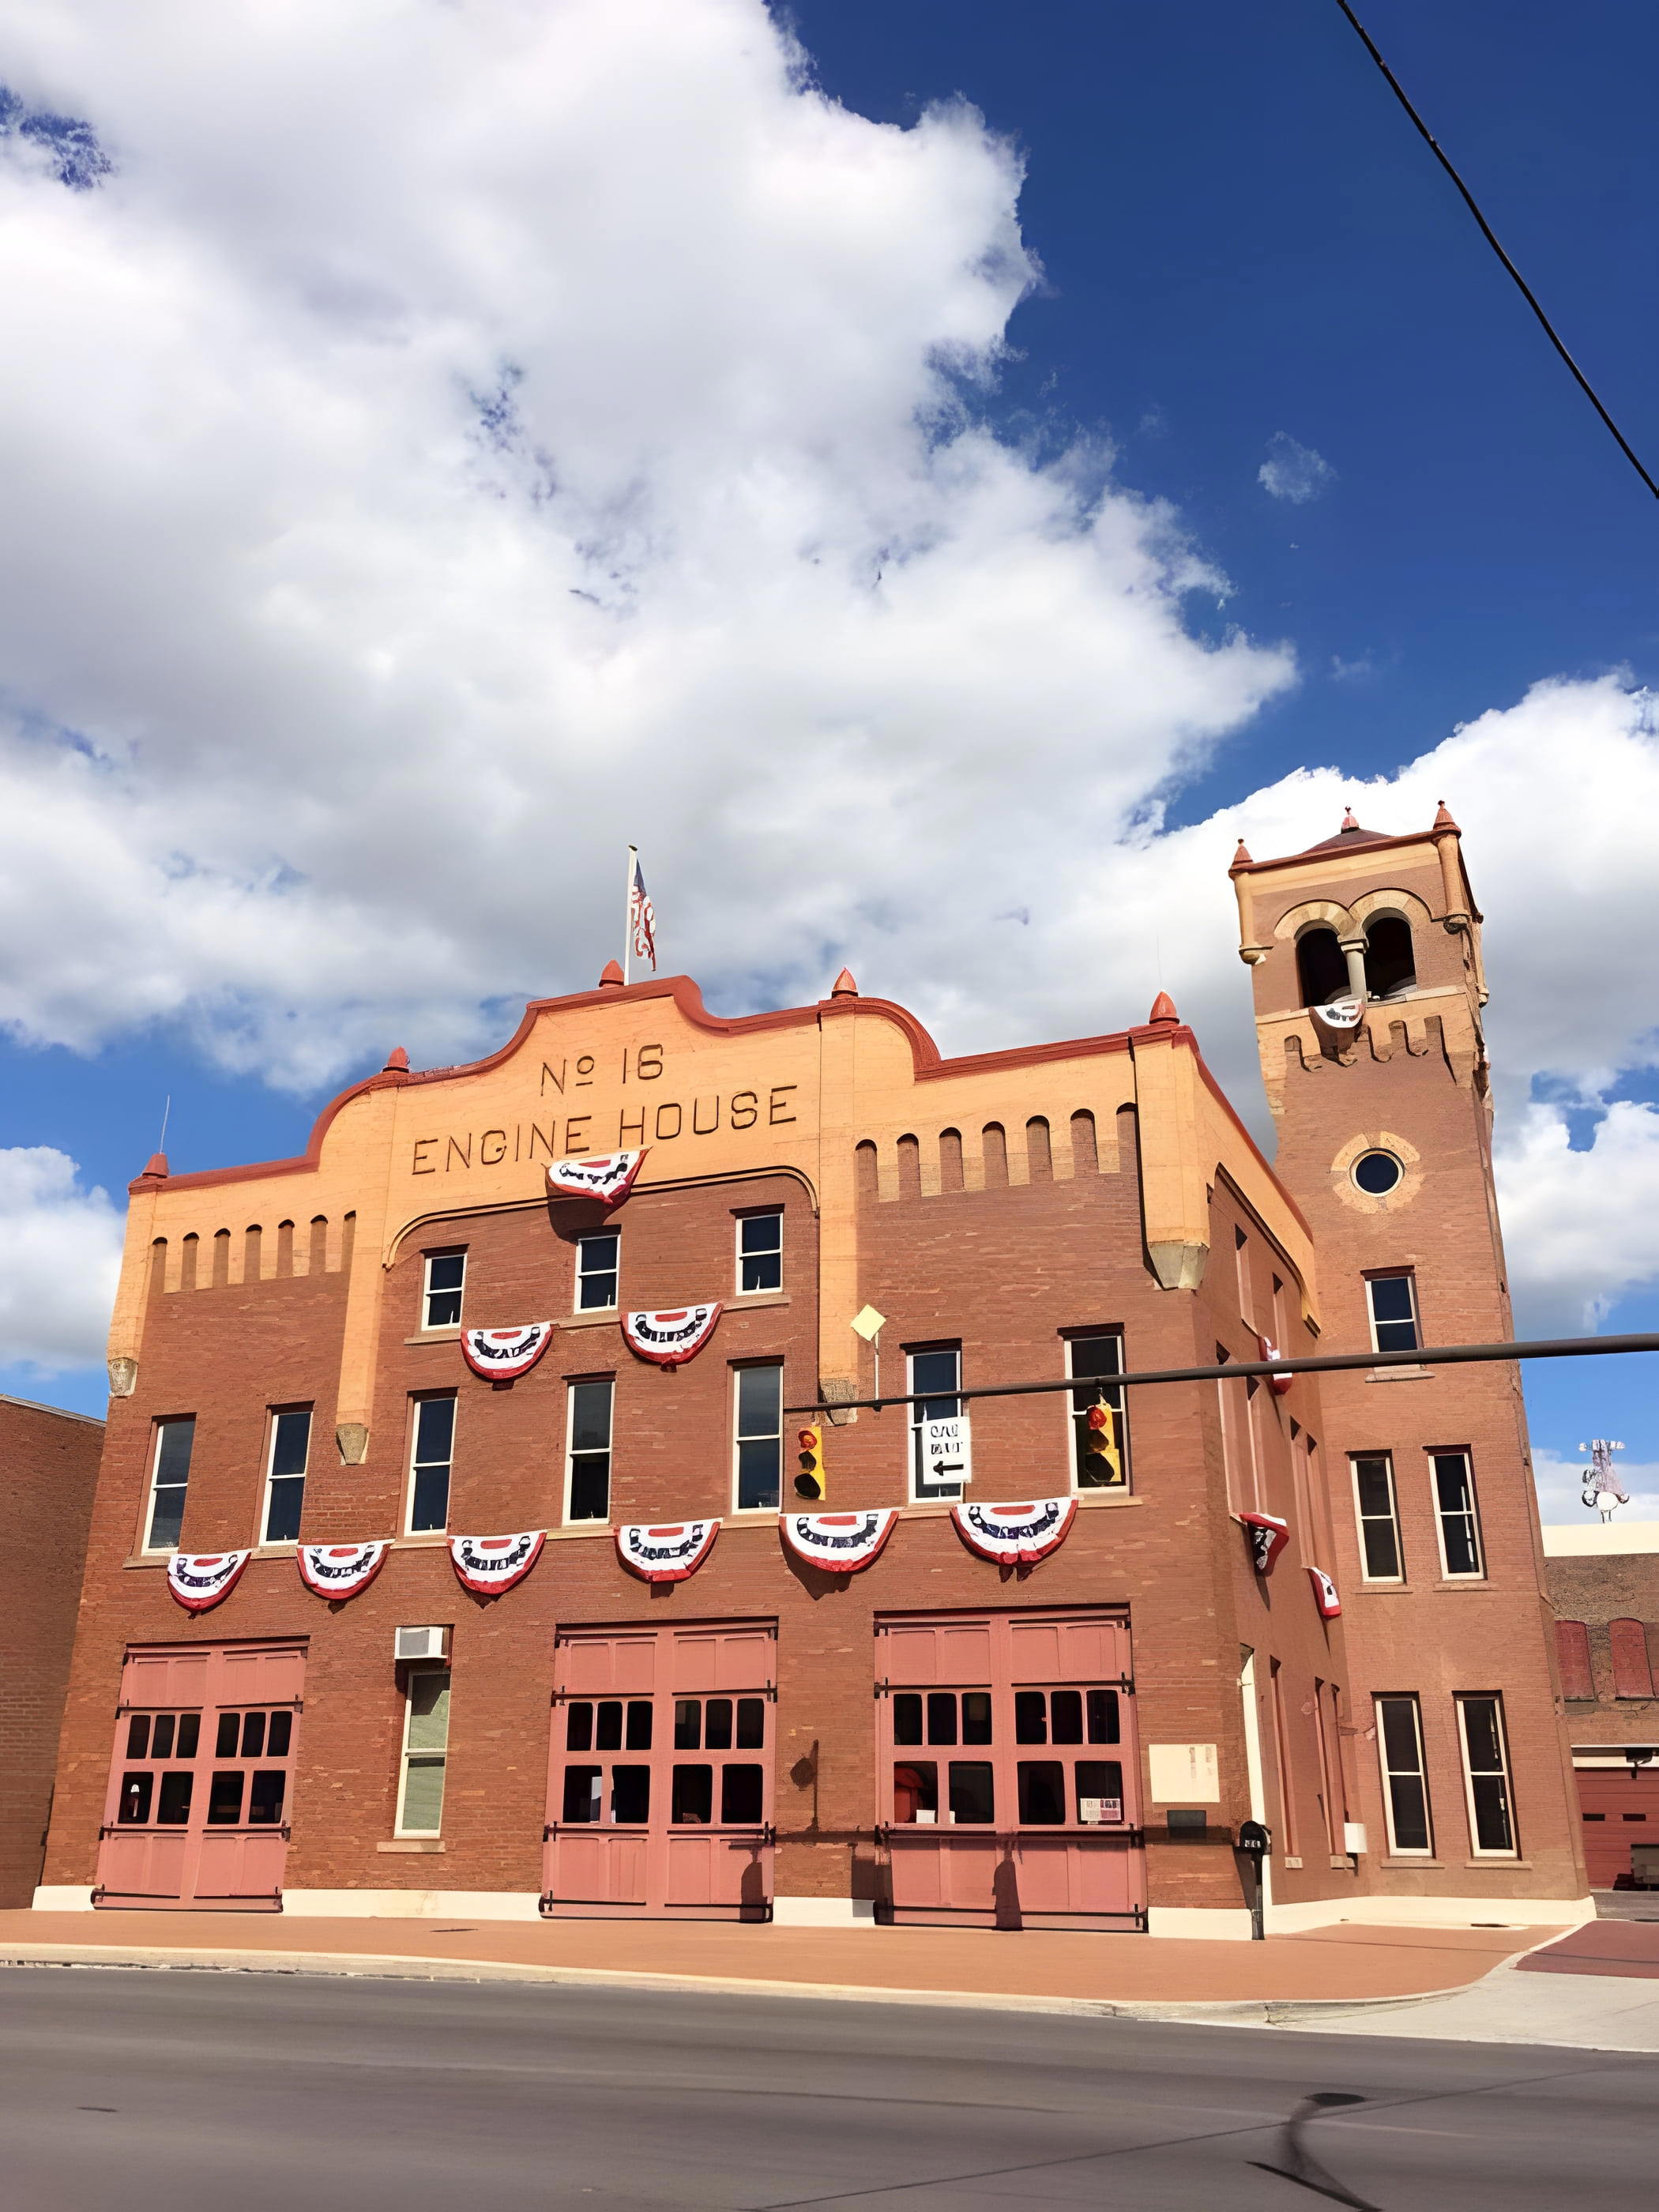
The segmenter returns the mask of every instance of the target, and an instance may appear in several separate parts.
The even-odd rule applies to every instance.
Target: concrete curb
[[[1273,2026],[1297,2021],[1414,2008],[1479,1986],[1479,1981],[1445,1990],[1378,1997],[1165,2001],[1096,1999],[988,1992],[945,1991],[561,1966],[407,1955],[230,1950],[187,1951],[171,1947],[40,1944],[0,1945],[0,1967],[90,1967],[238,1972],[347,1978],[385,1978],[453,1983],[611,1988],[994,2010],[1091,2018],[1121,2018],[1242,2026]]]

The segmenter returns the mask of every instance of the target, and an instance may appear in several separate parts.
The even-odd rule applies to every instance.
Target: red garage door
[[[877,1638],[882,1834],[889,1861],[889,1916],[894,1923],[1137,1929],[1146,1927],[1145,1863],[1139,1827],[1139,1783],[1127,1623],[1106,1612],[894,1618],[878,1624]]]
[[[202,1645],[132,1651],[126,1657],[93,1903],[104,1907],[280,1911],[305,1661],[303,1645]]]
[[[1638,1770],[1633,1777],[1626,1765],[1617,1769],[1578,1767],[1575,1771],[1583,1820],[1583,1833],[1589,1883],[1593,1888],[1610,1888],[1630,1881],[1632,1873],[1632,1846],[1646,1844],[1659,1851],[1659,1774],[1651,1767]]]
[[[674,1918],[769,1920],[772,1910],[775,1629],[770,1624],[712,1624],[690,1627],[567,1632],[558,1639],[542,1910],[551,1917],[663,1917]]]

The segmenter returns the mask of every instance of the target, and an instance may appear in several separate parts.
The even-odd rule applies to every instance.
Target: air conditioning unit
[[[1367,1832],[1364,1823],[1345,1822],[1343,1826],[1343,1850],[1348,1856],[1358,1856],[1367,1852]]]
[[[448,1657],[450,1630],[447,1626],[405,1626],[396,1629],[394,1642],[394,1658],[397,1662],[438,1660]]]

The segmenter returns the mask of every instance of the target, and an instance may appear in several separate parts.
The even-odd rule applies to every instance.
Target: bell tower
[[[1359,1352],[1510,1340],[1514,1333],[1493,1181],[1480,917],[1463,866],[1459,828],[1443,803],[1428,829],[1393,836],[1362,827],[1349,812],[1335,835],[1297,854],[1258,862],[1240,845],[1231,871],[1238,902],[1241,957],[1250,969],[1262,1076],[1279,1135],[1275,1169],[1309,1218],[1317,1256],[1321,1352]],[[1407,1364],[1322,1375],[1316,1457],[1329,1501],[1352,1683],[1343,1686],[1369,1843],[1361,1881],[1404,1894],[1480,1899],[1507,1868],[1510,1893],[1571,1899],[1585,1893],[1562,1728],[1519,1373],[1511,1363],[1439,1367]],[[1379,1726],[1394,1729],[1394,1757],[1418,1759],[1428,1811],[1407,1817],[1376,1747]]]

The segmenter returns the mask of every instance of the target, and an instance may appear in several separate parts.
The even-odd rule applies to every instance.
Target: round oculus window
[[[1352,1173],[1354,1182],[1366,1194],[1381,1197],[1393,1192],[1403,1179],[1404,1170],[1400,1160],[1391,1152],[1373,1149],[1364,1153],[1353,1164]]]

